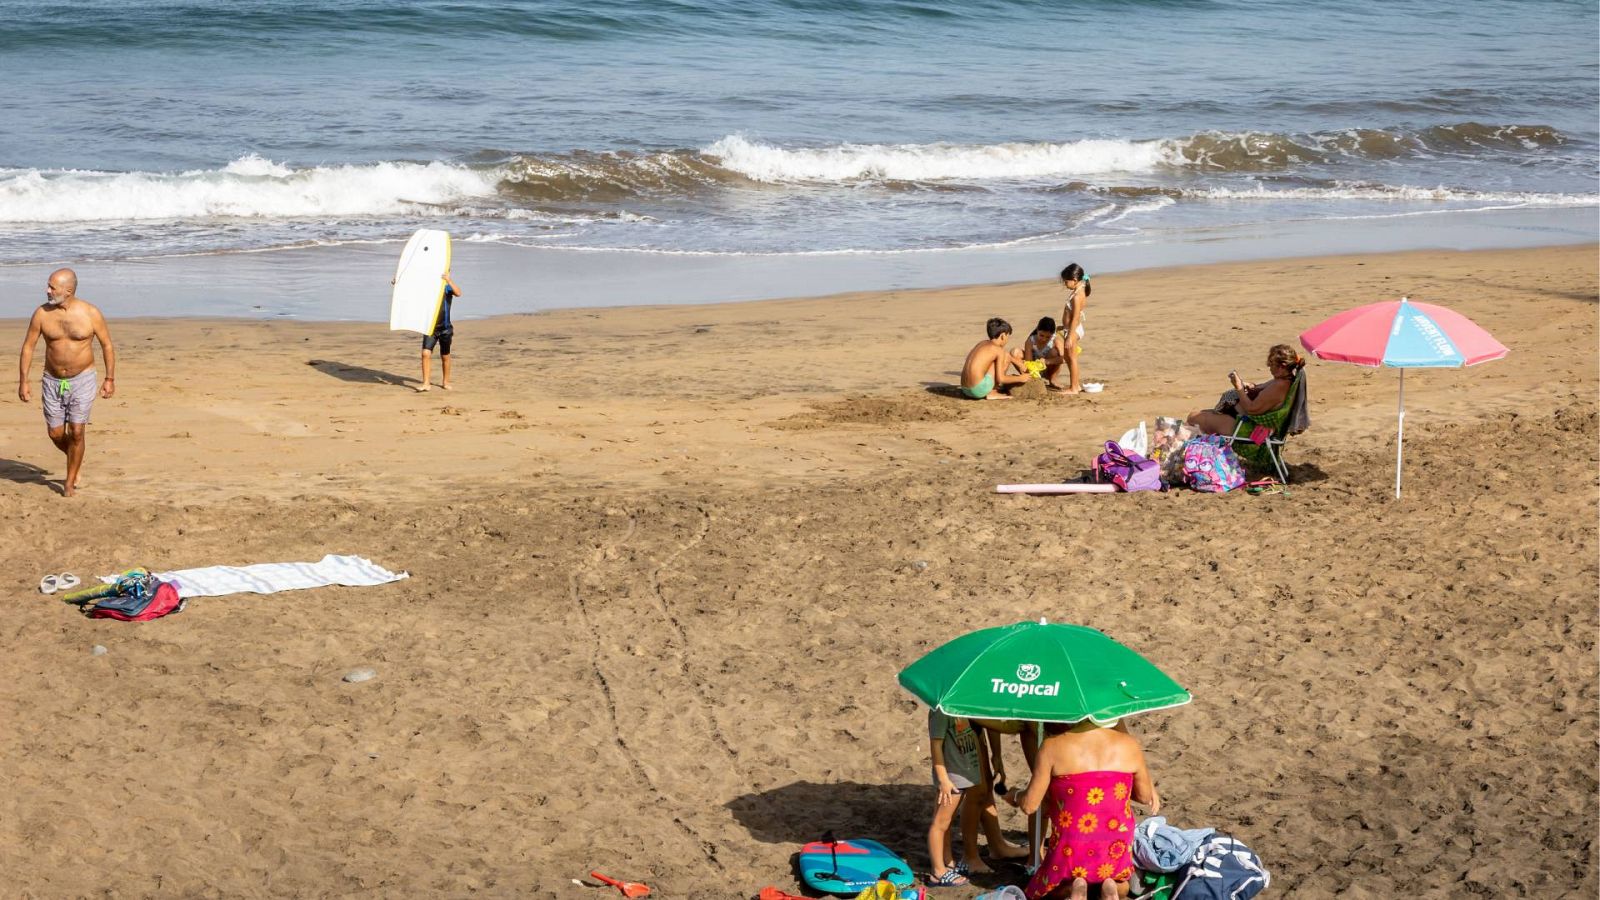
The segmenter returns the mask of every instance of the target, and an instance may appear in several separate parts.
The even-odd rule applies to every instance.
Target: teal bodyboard
[[[910,866],[901,858],[879,842],[868,839],[850,839],[833,842],[819,841],[806,844],[800,852],[797,865],[802,882],[808,887],[819,892],[853,897],[882,880],[887,880],[900,889],[910,889],[916,880]]]

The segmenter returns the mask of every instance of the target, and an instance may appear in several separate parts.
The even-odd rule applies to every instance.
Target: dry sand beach
[[[796,892],[789,857],[823,830],[882,839],[922,870],[930,800],[924,715],[893,679],[903,665],[965,630],[1041,616],[1095,626],[1144,653],[1194,692],[1192,705],[1134,721],[1173,821],[1229,829],[1259,851],[1283,896],[1596,896],[1597,270],[1595,245],[1529,250],[1296,259],[1096,276],[1083,364],[1103,394],[979,404],[951,397],[958,364],[992,314],[1024,331],[1061,308],[1060,288],[1047,282],[730,305],[569,311],[457,323],[455,391],[415,394],[416,339],[374,325],[198,320],[116,320],[118,395],[96,405],[81,497],[57,496],[61,466],[34,405],[0,403],[0,495],[7,506],[0,560],[10,604],[0,682],[0,867],[7,897],[614,897],[571,882],[593,869],[650,884],[661,898],[747,898],[768,883]],[[995,497],[994,483],[1071,478],[1126,427],[1213,403],[1229,368],[1259,378],[1267,349],[1343,308],[1405,294],[1462,310],[1513,349],[1504,361],[1407,377],[1406,498],[1392,499],[1396,372],[1311,363],[1312,428],[1289,445],[1290,495]],[[394,585],[194,600],[181,615],[140,625],[88,620],[34,590],[40,575],[310,559],[354,553],[413,576]],[[465,298],[495,289],[458,271]],[[378,678],[348,685],[339,676],[366,664]],[[85,282],[91,302],[117,287]]]

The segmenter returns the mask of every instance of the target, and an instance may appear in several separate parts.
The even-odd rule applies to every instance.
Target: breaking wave
[[[1123,201],[1246,201],[1250,200],[1472,202],[1552,206],[1596,205],[1596,195],[1386,184],[1372,179],[1373,167],[1340,163],[1378,161],[1378,177],[1409,171],[1388,161],[1454,155],[1531,165],[1565,157],[1556,150],[1569,141],[1557,129],[1539,126],[1466,123],[1412,129],[1358,129],[1302,134],[1204,132],[1183,137],[1142,140],[1085,138],[1077,141],[981,144],[840,144],[811,148],[779,146],[732,134],[700,149],[673,148],[654,151],[577,151],[555,154],[478,153],[475,163],[389,161],[366,164],[296,167],[248,154],[220,168],[170,173],[0,169],[0,224],[157,222],[196,225],[212,220],[305,221],[336,230],[341,223],[446,218],[515,222],[533,230],[582,222],[655,223],[697,201],[717,215],[728,191],[783,192],[795,187],[877,187],[891,192],[922,191],[948,197],[1004,191],[1088,195]]]
[[[295,169],[251,155],[234,161],[220,169],[175,173],[117,173],[69,170],[0,170],[0,222],[66,223],[71,222],[210,219],[217,218],[278,219],[428,214],[429,209],[494,194],[497,180],[492,174],[445,163],[386,163]]]
[[[1148,171],[1160,165],[1178,163],[1172,147],[1165,141],[1087,140],[1064,143],[1015,143],[969,146],[947,144],[901,145],[843,145],[814,149],[786,149],[730,135],[709,146],[703,153],[718,160],[722,166],[759,182],[815,181],[838,182],[865,180],[905,181],[1033,179],[1102,173]]]
[[[1057,143],[1008,143],[987,145],[927,144],[871,145],[847,144],[811,149],[787,149],[735,136],[725,137],[701,151],[734,172],[761,182],[846,181],[1028,180],[1116,173],[1143,173],[1169,169],[1190,169],[1210,173],[1244,173],[1287,169],[1298,165],[1335,163],[1340,158],[1383,160],[1446,153],[1504,152],[1527,153],[1566,143],[1561,133],[1547,126],[1461,124],[1419,129],[1358,129],[1297,135],[1259,132],[1205,132],[1185,137],[1144,140],[1090,139]]]

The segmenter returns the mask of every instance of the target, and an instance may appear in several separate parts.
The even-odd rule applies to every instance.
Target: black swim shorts
[[[453,329],[442,332],[424,336],[422,344],[422,349],[430,351],[437,345],[441,356],[450,356],[453,334]]]

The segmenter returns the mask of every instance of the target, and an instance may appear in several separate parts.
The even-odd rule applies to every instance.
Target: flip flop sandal
[[[928,884],[934,887],[959,886],[965,886],[971,883],[960,871],[952,867],[941,876],[929,879]]]
[[[57,591],[69,591],[81,585],[81,579],[73,573],[63,573],[57,577]]]
[[[43,577],[39,584],[39,589],[40,593],[48,595],[56,593],[60,588],[60,584],[58,576],[51,574]]]

